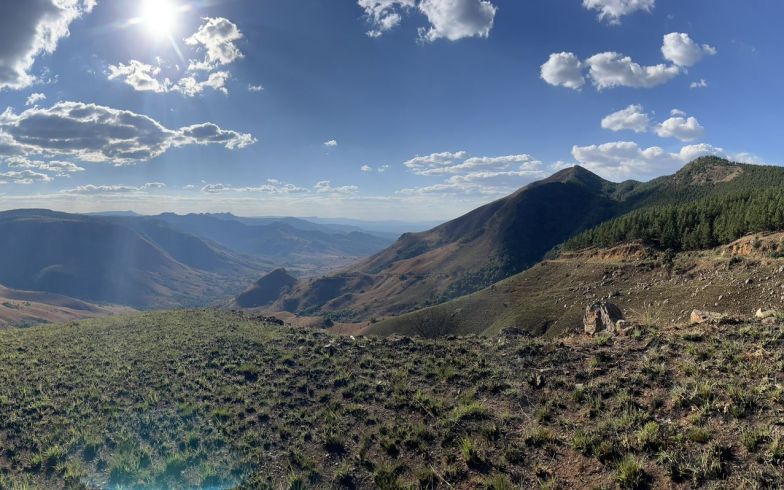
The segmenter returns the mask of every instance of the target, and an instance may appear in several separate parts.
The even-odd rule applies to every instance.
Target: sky
[[[28,0],[0,3],[0,209],[42,207],[72,212],[131,210],[147,214],[162,212],[230,212],[246,216],[308,216],[417,221],[449,219],[577,163],[612,181],[645,180],[671,173],[698,156],[713,154],[748,163],[783,164],[784,68],[780,61],[782,2],[715,0]]]

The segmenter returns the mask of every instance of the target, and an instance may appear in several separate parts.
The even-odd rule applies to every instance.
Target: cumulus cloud
[[[49,108],[31,108],[17,115],[10,107],[0,117],[0,151],[8,155],[43,155],[47,157],[66,156],[89,162],[109,162],[117,165],[128,164],[149,160],[159,156],[171,148],[194,144],[219,144],[229,149],[243,148],[257,141],[251,135],[222,129],[211,123],[198,124],[174,130],[165,127],[150,117],[132,112],[98,105],[67,101],[58,103]]]
[[[584,85],[585,79],[582,72],[583,64],[575,54],[568,52],[552,53],[547,61],[541,67],[540,77],[550,85],[561,86],[573,89],[579,89]]]
[[[690,88],[693,89],[705,88],[709,85],[707,81],[705,79],[701,79],[698,81],[693,82],[690,84]]]
[[[420,28],[420,38],[430,42],[440,39],[455,41],[465,38],[474,37],[488,37],[493,25],[497,9],[490,1],[484,0],[422,0],[419,5],[419,9],[428,19],[431,25],[429,28]]]
[[[23,156],[13,156],[6,159],[6,163],[9,168],[13,168],[32,169],[49,172],[58,177],[66,177],[72,174],[85,171],[85,169],[73,163],[69,162],[54,160],[47,161],[33,160]]]
[[[243,37],[237,25],[225,18],[219,17],[215,18],[204,18],[204,22],[194,34],[185,40],[186,44],[204,49],[206,53],[204,60],[200,61],[191,60],[188,70],[193,71],[202,70],[209,71],[219,66],[229,64],[244,56],[235,43]]]
[[[679,152],[675,153],[668,152],[657,146],[642,149],[636,142],[618,141],[599,145],[579,146],[573,146],[572,155],[576,162],[604,177],[617,180],[646,177],[671,173],[677,170],[685,164],[701,156],[716,155],[732,160],[750,163],[759,163],[759,159],[755,156],[743,153],[732,154],[720,148],[707,144],[686,145]]]
[[[248,91],[251,92],[259,92],[264,91],[264,87],[260,84],[255,85],[253,84],[249,84],[248,87]]]
[[[19,171],[0,172],[0,184],[5,184],[12,183],[26,185],[37,183],[51,182],[53,180],[49,175],[29,170],[23,170]]]
[[[692,141],[701,137],[704,133],[704,128],[695,117],[690,117],[686,118],[681,116],[676,116],[668,119],[656,126],[655,130],[657,135],[664,138],[673,137],[683,141]]]
[[[664,84],[680,74],[680,69],[676,66],[661,64],[650,66],[642,66],[634,61],[629,57],[616,52],[604,52],[592,56],[585,61],[589,69],[589,74],[595,87],[600,90],[616,87],[649,88]]]
[[[34,83],[36,79],[31,70],[37,57],[44,53],[54,53],[61,38],[69,36],[69,26],[74,20],[91,11],[95,4],[95,0],[26,0],[4,2],[0,19],[0,89],[22,89]]]
[[[190,60],[186,75],[170,78],[162,76],[161,60],[157,58],[158,67],[133,59],[127,64],[109,65],[108,80],[120,79],[137,91],[145,91],[157,93],[179,93],[190,98],[203,93],[207,88],[228,95],[226,83],[232,75],[226,70],[214,71],[219,67],[227,65],[244,56],[234,42],[244,37],[237,26],[226,18],[205,18],[203,23],[196,32],[185,40],[186,44],[205,51],[204,60]],[[263,86],[248,84],[248,91],[255,92],[263,90]]]
[[[701,60],[706,55],[716,55],[717,49],[707,44],[699,45],[692,40],[687,33],[674,33],[665,34],[661,50],[664,58],[681,67],[691,67]]]
[[[327,147],[333,148],[338,146],[338,142],[336,140],[332,139],[333,140],[329,140],[323,143],[324,146]]]
[[[369,165],[362,165],[360,169],[363,172],[371,172],[375,169]]]
[[[621,17],[640,11],[650,12],[655,7],[655,0],[583,0],[583,4],[584,8],[598,11],[598,19],[601,21],[607,20],[610,24],[619,24]]]
[[[677,155],[669,153],[657,146],[642,149],[637,143],[626,141],[619,141],[599,145],[579,146],[572,146],[572,157],[581,165],[607,178],[619,179],[626,179],[632,176],[643,176],[668,173],[680,167],[684,163]]]
[[[358,0],[358,5],[363,9],[372,29],[367,32],[368,36],[376,38],[391,30],[401,23],[403,16],[412,10],[416,10],[427,18],[430,26],[419,28],[419,39],[425,42],[431,42],[441,39],[453,41],[473,37],[487,38],[494,24],[497,8],[490,0]]]
[[[541,78],[551,85],[562,86],[573,89],[579,89],[583,85],[585,78],[583,72],[586,68],[593,84],[598,90],[602,90],[616,87],[651,88],[668,82],[682,73],[695,64],[706,54],[716,54],[716,49],[706,44],[698,45],[685,33],[671,33],[664,36],[661,50],[665,60],[669,62],[646,66],[637,63],[630,57],[617,52],[609,51],[596,54],[581,62],[572,52],[553,53],[541,68]]]
[[[229,72],[225,71],[210,72],[205,80],[199,81],[195,75],[185,76],[174,82],[167,78],[160,78],[161,68],[144,63],[137,60],[132,60],[127,64],[109,65],[108,80],[121,79],[137,91],[146,91],[158,93],[178,92],[188,97],[192,97],[201,93],[208,88],[228,94],[228,90],[225,85],[230,76]]]
[[[28,106],[33,106],[42,101],[46,99],[46,95],[42,93],[32,93],[26,100],[25,105]]]
[[[137,91],[147,91],[159,93],[166,92],[169,90],[171,84],[168,79],[161,81],[156,78],[160,73],[160,67],[149,65],[136,60],[132,60],[127,64],[109,65],[109,70],[108,79],[112,80],[120,78],[128,85],[132,87]]]
[[[341,194],[345,195],[357,193],[359,189],[356,185],[333,186],[329,180],[323,180],[325,181],[320,181],[315,184],[314,187],[315,192],[322,194]]]
[[[203,92],[206,88],[210,88],[228,95],[228,91],[225,85],[230,76],[229,72],[225,71],[217,71],[209,74],[208,78],[200,82],[193,76],[187,76],[180,79],[176,84],[172,86],[170,90],[187,96],[192,97]]]
[[[79,186],[75,188],[62,190],[61,193],[68,194],[82,194],[86,195],[95,194],[115,194],[138,193],[154,190],[164,189],[167,186],[163,183],[157,182],[152,182],[150,183],[146,183],[140,186],[118,185],[96,185],[90,184]]]
[[[650,117],[644,110],[641,105],[631,105],[626,108],[611,114],[603,118],[601,122],[602,128],[614,131],[629,130],[639,133],[647,132],[651,122]]]

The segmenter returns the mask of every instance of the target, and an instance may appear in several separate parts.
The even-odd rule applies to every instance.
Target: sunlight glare
[[[175,29],[178,15],[180,9],[171,0],[145,0],[143,4],[141,19],[151,33],[157,37],[166,37],[171,35]]]

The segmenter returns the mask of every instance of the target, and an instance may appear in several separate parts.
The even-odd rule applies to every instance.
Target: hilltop
[[[0,488],[148,487],[333,488],[566,488],[777,487],[783,485],[784,435],[778,422],[782,404],[781,325],[748,324],[698,327],[639,325],[630,336],[589,338],[581,335],[552,340],[508,334],[498,337],[409,338],[337,337],[320,331],[272,326],[245,315],[205,310],[155,313],[0,332]]]

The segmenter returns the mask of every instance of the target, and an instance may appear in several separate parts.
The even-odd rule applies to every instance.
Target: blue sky
[[[569,165],[580,164],[611,180],[646,179],[673,172],[697,155],[717,154],[752,163],[781,163],[783,67],[777,50],[784,40],[776,22],[784,13],[782,3],[723,0],[194,0],[33,0],[0,7],[0,156],[0,208],[39,206],[71,211],[132,209],[141,212],[231,211],[243,215],[287,215],[419,220],[449,219]]]

